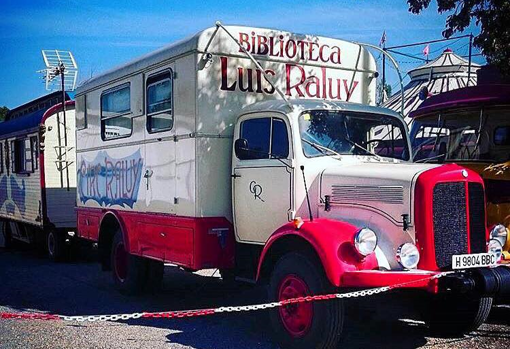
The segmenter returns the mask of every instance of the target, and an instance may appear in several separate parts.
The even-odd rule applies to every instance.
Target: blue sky
[[[12,108],[46,93],[41,77],[36,71],[44,68],[40,49],[72,50],[80,67],[80,79],[85,79],[178,39],[191,35],[200,30],[213,25],[216,20],[220,20],[225,24],[234,24],[275,28],[301,33],[321,35],[378,44],[384,29],[387,34],[387,46],[440,38],[446,16],[437,14],[435,4],[419,16],[410,14],[405,0],[355,0],[317,1],[283,0],[236,1],[112,0],[0,0],[1,19],[0,28],[0,106],[5,105]],[[467,41],[460,40],[449,45],[462,54],[467,53]],[[417,64],[404,57],[398,57],[404,72]],[[431,45],[431,52],[440,52],[447,43]],[[409,53],[420,53],[423,47],[416,47],[405,52]],[[473,26],[467,32],[477,33],[477,28]],[[474,60],[481,64],[484,58],[478,57]],[[395,83],[395,77],[390,75],[390,82]]]

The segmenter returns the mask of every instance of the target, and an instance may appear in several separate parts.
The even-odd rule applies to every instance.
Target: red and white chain
[[[230,306],[207,309],[177,311],[155,312],[148,312],[121,314],[105,315],[73,316],[53,315],[49,314],[27,313],[4,313],[0,312],[0,319],[20,319],[43,320],[56,320],[85,322],[97,322],[127,320],[145,318],[183,318],[203,316],[215,314],[256,311],[284,306],[291,304],[338,299],[359,298],[387,292],[391,290],[403,287],[407,285],[440,278],[454,272],[443,272],[421,279],[382,287],[344,293],[337,293],[325,295],[318,295],[294,298],[280,301],[261,304],[237,306]]]

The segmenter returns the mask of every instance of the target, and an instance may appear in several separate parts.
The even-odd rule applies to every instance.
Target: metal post
[[[385,67],[386,61],[386,56],[387,55],[383,54],[382,61],[382,82],[381,99],[381,103],[384,103],[385,101],[384,97],[385,93],[386,83],[386,71]],[[386,52],[385,46],[384,48],[383,46],[383,51]]]
[[[60,69],[61,80],[62,94],[62,108],[63,116],[64,138],[64,150],[67,158],[67,139],[66,116],[66,108],[65,104],[66,100],[65,85],[65,66],[61,62]],[[66,161],[65,171],[66,169],[66,178],[67,190],[69,191],[70,187],[69,178],[69,170]],[[62,161],[62,148],[61,146],[59,151],[60,159],[58,160]],[[63,187],[62,174],[62,170],[61,173],[61,184]],[[58,127],[60,130],[60,123]],[[61,167],[63,163],[61,161]]]
[[[471,85],[470,84],[471,69],[472,61],[472,48],[473,36],[471,33],[469,36],[469,56],[468,71],[467,86]]]

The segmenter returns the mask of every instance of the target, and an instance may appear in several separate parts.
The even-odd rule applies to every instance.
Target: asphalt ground
[[[182,271],[174,267],[166,267],[162,290],[155,294],[136,297],[125,297],[116,292],[109,272],[102,272],[95,260],[94,252],[84,248],[71,263],[53,263],[40,253],[25,246],[20,246],[13,250],[6,250],[0,247],[0,312],[16,312],[29,311],[67,315],[83,315],[195,309],[221,306],[253,304],[264,300],[265,288],[242,285],[227,285],[212,270],[193,274]],[[266,312],[250,313],[221,314],[198,318],[180,319],[141,319],[116,322],[100,322],[86,323],[55,321],[0,320],[0,348],[194,348],[199,349],[250,348],[277,349],[272,342]],[[510,342],[510,306],[499,306],[494,308],[488,321],[479,330],[461,338],[434,338],[429,336],[427,327],[411,309],[413,302],[405,301],[400,293],[346,302],[347,313],[341,348],[452,348],[507,348]]]

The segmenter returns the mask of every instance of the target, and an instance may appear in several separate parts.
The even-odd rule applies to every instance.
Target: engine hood
[[[344,206],[364,208],[378,213],[398,224],[403,224],[403,214],[407,214],[411,223],[413,215],[412,197],[416,180],[419,174],[440,165],[409,163],[377,163],[373,162],[363,163],[358,163],[352,164],[344,164],[338,167],[328,168],[322,172],[320,195],[321,202],[325,202],[327,195],[332,206]]]

